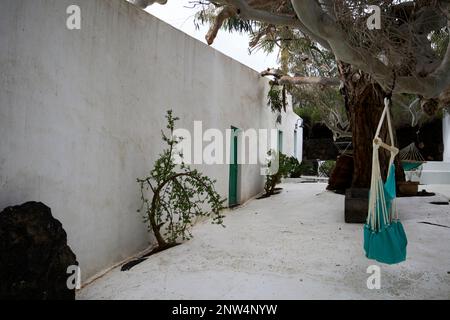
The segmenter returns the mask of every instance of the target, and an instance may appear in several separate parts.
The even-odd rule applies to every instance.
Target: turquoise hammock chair
[[[373,142],[373,153],[371,185],[369,197],[369,205],[367,221],[364,227],[364,249],[367,258],[375,260],[382,263],[392,264],[400,263],[406,259],[407,238],[402,225],[398,218],[398,214],[395,206],[396,190],[395,168],[394,161],[399,151],[394,145],[393,133],[389,108],[390,100],[385,98],[385,106]],[[381,173],[379,159],[379,150],[380,146],[390,152],[389,168],[386,181],[383,184]],[[379,136],[381,129],[385,119],[387,119],[390,141],[392,145],[386,145]]]

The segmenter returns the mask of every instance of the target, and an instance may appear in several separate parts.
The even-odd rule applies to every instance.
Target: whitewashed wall
[[[51,207],[55,217],[61,221],[68,234],[69,244],[77,255],[84,280],[104,269],[145,248],[152,240],[136,210],[140,204],[136,178],[147,174],[161,149],[160,129],[165,126],[164,115],[169,108],[182,119],[178,126],[192,130],[194,120],[202,120],[204,128],[228,129],[232,125],[242,129],[274,127],[274,117],[267,108],[266,101],[268,82],[250,69],[199,42],[123,0],[76,0],[82,11],[82,29],[70,31],[66,28],[66,8],[75,2],[71,0],[0,0],[0,209],[29,201],[41,201]],[[263,181],[257,165],[242,166],[241,181],[241,202],[262,191]],[[218,191],[226,197],[228,192],[229,169],[227,165],[201,166],[202,171],[218,179]],[[297,116],[290,112],[283,122],[285,150],[293,149],[293,131]]]
[[[444,148],[443,161],[446,162],[450,162],[450,115],[448,111],[444,111],[443,124],[443,140]]]

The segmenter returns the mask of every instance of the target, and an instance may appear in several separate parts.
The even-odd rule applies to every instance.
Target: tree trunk
[[[369,75],[353,70],[351,66],[343,63],[339,63],[339,71],[344,84],[342,91],[344,96],[346,109],[351,123],[353,147],[354,169],[353,168],[352,188],[369,188],[371,181],[373,140],[384,106],[384,99],[387,95],[382,88],[377,84],[373,82]],[[390,153],[380,147],[380,165],[383,178],[385,180],[387,172]],[[397,181],[404,181],[405,179],[403,170],[398,159],[396,159],[396,173]],[[386,143],[390,144],[386,121],[381,130],[380,136]]]

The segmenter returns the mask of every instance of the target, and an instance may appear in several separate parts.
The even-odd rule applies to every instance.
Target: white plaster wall
[[[286,155],[295,157],[301,162],[302,157],[303,139],[303,130],[300,126],[302,123],[299,116],[294,113],[293,108],[292,101],[292,97],[288,96],[288,102],[286,108],[286,112],[282,114],[282,118],[281,125],[276,126],[283,132],[283,151]],[[297,132],[297,154],[295,154],[295,147],[294,145],[295,141],[294,132],[296,127],[296,123],[298,125]]]
[[[446,162],[450,162],[450,115],[448,111],[444,111],[443,124],[443,140],[444,148],[443,161]]]
[[[297,158],[300,163],[302,162],[303,158],[303,136],[304,132],[303,127],[300,127],[298,129],[298,141]],[[298,122],[300,126],[301,122]]]
[[[69,31],[66,27],[66,10],[73,0],[0,0],[0,209],[29,201],[41,201],[51,207],[55,217],[61,221],[68,234],[69,244],[77,255],[84,280],[104,269],[145,248],[152,240],[136,210],[140,204],[136,178],[147,174],[161,149],[160,129],[165,126],[164,115],[169,108],[182,119],[177,126],[192,130],[194,120],[202,120],[204,128],[228,129],[232,125],[242,129],[274,127],[274,117],[266,106],[268,83],[252,70],[197,41],[123,0],[76,0],[82,11],[82,30]],[[257,165],[245,165],[241,172],[241,202],[262,191],[263,179]],[[226,197],[228,192],[229,169],[227,165],[199,166],[202,171],[218,180],[217,190]],[[293,149],[293,132],[297,116],[291,113],[283,123],[285,150]]]

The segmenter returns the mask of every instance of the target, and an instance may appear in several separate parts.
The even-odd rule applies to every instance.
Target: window
[[[279,153],[283,153],[283,133],[280,129],[278,132],[278,151]]]
[[[298,156],[298,152],[297,154],[298,149],[296,148],[298,148],[297,143],[298,145],[298,134],[297,130],[294,130],[294,156],[297,160]]]

